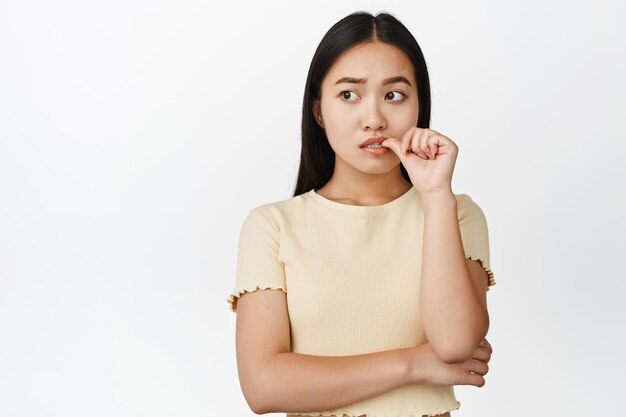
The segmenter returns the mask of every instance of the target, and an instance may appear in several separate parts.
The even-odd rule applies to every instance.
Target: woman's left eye
[[[391,101],[403,101],[405,98],[404,94],[398,91],[392,91],[388,93],[387,93],[386,97],[390,97],[391,94],[401,95],[401,98],[399,99],[393,100],[395,99],[391,99]]]

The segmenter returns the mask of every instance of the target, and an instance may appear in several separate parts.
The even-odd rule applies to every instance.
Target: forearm
[[[450,191],[422,196],[424,211],[424,227],[420,295],[420,305],[423,327],[428,340],[443,360],[461,359],[475,348],[483,337],[483,331],[486,324],[480,301],[467,266],[458,222],[457,203],[454,194]]]
[[[411,349],[397,349],[366,354],[347,356],[317,356],[288,352],[278,354],[269,359],[260,369],[255,381],[256,414],[277,412],[295,413],[299,412],[326,411],[357,402],[386,392],[409,383],[415,382],[418,377],[411,365]]]

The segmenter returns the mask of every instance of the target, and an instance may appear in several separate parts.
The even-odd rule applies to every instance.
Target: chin
[[[339,163],[346,166],[348,169],[352,169],[367,174],[377,175],[380,174],[385,174],[394,169],[401,163],[398,158],[394,158],[390,155],[388,155],[383,158],[369,158],[369,160],[365,159],[360,155],[355,158],[346,159],[342,158],[336,154],[335,166]]]
[[[357,170],[367,174],[376,174],[374,175],[382,174],[386,174],[390,171],[394,169],[397,165],[396,163],[379,163],[375,164],[371,164],[366,166],[362,165],[358,167],[355,167]]]

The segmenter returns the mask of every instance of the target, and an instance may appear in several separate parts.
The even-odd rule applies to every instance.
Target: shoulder
[[[308,200],[306,192],[297,196],[258,205],[249,210],[246,217],[245,222],[262,222],[272,226],[277,230],[291,218],[300,214],[304,211]]]
[[[454,194],[458,204],[468,205],[469,204],[475,204],[475,203],[473,199],[470,195],[463,193],[459,193],[461,194]]]
[[[484,217],[484,213],[480,206],[470,195],[462,193],[463,194],[454,194],[457,201],[457,208],[459,220],[472,216],[477,216]]]

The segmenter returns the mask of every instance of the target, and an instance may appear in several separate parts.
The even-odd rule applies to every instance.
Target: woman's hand
[[[397,155],[407,171],[413,185],[420,194],[441,191],[451,191],[451,180],[458,152],[458,147],[451,139],[431,129],[425,129],[411,126],[400,141],[396,138],[389,138],[382,142],[382,146],[390,149]]]
[[[474,352],[471,359],[465,362],[456,364],[451,364],[441,361],[432,350],[428,342],[415,347],[414,352],[412,368],[413,373],[412,379],[419,383],[429,385],[473,385],[479,387],[484,386],[485,382],[484,376],[489,370],[488,365],[493,351],[491,346],[487,340],[483,339]]]

